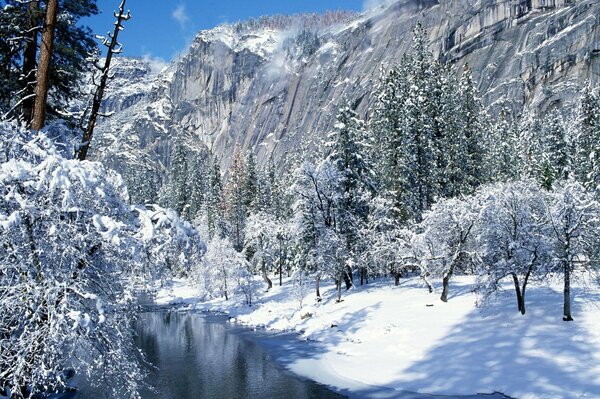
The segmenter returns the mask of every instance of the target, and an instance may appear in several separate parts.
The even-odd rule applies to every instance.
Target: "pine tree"
[[[459,129],[462,132],[459,143],[462,143],[459,158],[464,160],[463,177],[456,194],[470,194],[486,181],[483,169],[485,154],[482,135],[483,127],[481,105],[477,97],[475,85],[472,76],[471,69],[466,64],[459,84],[458,93],[459,98],[457,111],[461,117]]]
[[[210,174],[207,155],[203,150],[191,153],[192,158],[189,162],[190,165],[187,171],[188,175],[187,182],[189,197],[188,219],[193,220],[199,215],[205,201],[205,197],[208,187],[208,181]]]
[[[189,198],[187,185],[188,173],[188,169],[187,152],[181,139],[175,139],[172,145],[170,156],[170,166],[168,172],[168,183],[161,189],[160,198],[160,204],[166,207],[173,209],[181,215],[186,211],[186,207],[189,203]]]
[[[559,113],[555,113],[546,117],[543,124],[543,131],[542,135],[543,141],[543,154],[541,176],[541,183],[544,188],[550,189],[556,180],[561,180],[569,178],[570,164],[570,153],[566,135],[566,130],[563,119]]]
[[[234,151],[232,164],[231,164],[227,174],[227,183],[225,188],[226,206],[226,215],[229,227],[229,236],[235,249],[240,253],[244,247],[244,231],[247,217],[246,182],[245,162],[243,154],[239,145],[237,145]]]
[[[576,142],[576,166],[575,171],[577,179],[583,183],[586,188],[596,190],[600,190],[600,150],[598,150],[600,141],[600,95],[594,94],[588,85],[582,95],[578,115],[578,126],[579,130]]]
[[[371,165],[367,164],[368,154],[368,149],[365,142],[366,135],[366,128],[364,123],[353,110],[346,106],[339,111],[334,130],[329,136],[330,141],[328,144],[330,153],[326,159],[337,169],[339,181],[335,184],[338,191],[336,209],[337,232],[344,238],[349,258],[356,260],[358,249],[359,232],[367,222],[368,214],[368,206],[374,187]],[[352,273],[350,269],[347,275],[348,279],[346,283],[348,289],[352,284],[351,279]]]
[[[208,165],[208,171],[207,188],[204,205],[206,214],[209,237],[212,238],[217,235],[222,236],[224,232],[222,223],[224,218],[224,207],[222,181],[222,177],[219,159],[211,155]]]
[[[41,6],[41,1],[6,0],[0,8],[0,36],[7,39],[0,42],[0,110],[5,116],[18,117],[27,123],[31,120],[36,79],[36,53],[42,46],[39,37],[44,21],[44,11]],[[53,116],[60,110],[63,116],[73,98],[79,94],[80,84],[84,74],[89,71],[88,58],[97,48],[91,29],[79,24],[80,19],[97,14],[96,0],[58,0],[57,7],[58,11],[54,31],[53,49],[50,62],[48,86],[52,88],[49,95],[47,112]]]
[[[249,212],[256,210],[259,191],[258,172],[255,154],[251,151],[247,151],[244,161],[244,172],[245,170],[244,179],[244,203],[247,210]]]

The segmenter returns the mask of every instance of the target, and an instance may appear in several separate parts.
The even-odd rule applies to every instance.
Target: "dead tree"
[[[122,52],[122,45],[117,41],[118,34],[123,28],[123,22],[128,20],[132,17],[129,11],[125,12],[125,6],[126,0],[122,0],[118,12],[113,13],[116,19],[114,31],[108,34],[108,38],[101,37],[102,43],[108,48],[106,58],[103,66],[94,65],[100,72],[100,82],[96,85],[96,89],[93,98],[89,119],[87,125],[83,134],[82,141],[76,153],[76,158],[81,161],[86,159],[89,148],[93,135],[94,130],[99,113],[106,86],[110,77],[110,66],[113,56]]]
[[[45,21],[42,33],[42,39],[36,76],[35,99],[34,104],[33,115],[31,125],[32,129],[39,130],[44,127],[46,115],[46,107],[49,87],[50,69],[52,54],[54,34],[58,11],[58,0],[48,0],[46,7]]]

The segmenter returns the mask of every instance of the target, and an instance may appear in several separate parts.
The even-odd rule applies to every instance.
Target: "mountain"
[[[412,29],[418,21],[429,31],[432,52],[442,60],[457,66],[459,72],[466,63],[471,67],[484,103],[494,109],[504,105],[518,111],[524,107],[545,111],[574,104],[582,86],[589,83],[597,87],[600,81],[600,2],[596,0],[405,0],[391,2],[361,14],[339,13],[264,18],[234,25],[224,25],[199,33],[185,54],[157,75],[144,60],[122,59],[104,105],[104,112],[115,112],[99,126],[92,156],[122,171],[134,167],[164,173],[173,137],[182,137],[193,147],[208,146],[221,157],[226,168],[236,143],[257,153],[258,159],[263,162],[272,154],[278,161],[287,158],[307,139],[327,133],[332,127],[338,107],[346,100],[365,118],[382,67],[389,65],[411,49]]]

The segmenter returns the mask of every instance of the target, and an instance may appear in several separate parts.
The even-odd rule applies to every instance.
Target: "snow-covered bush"
[[[0,121],[0,391],[11,391],[15,397],[27,397],[36,392],[58,390],[66,383],[61,376],[65,369],[73,367],[77,372],[95,376],[90,379],[115,397],[137,397],[143,374],[138,366],[139,354],[134,345],[130,329],[134,316],[134,296],[143,271],[156,270],[156,258],[170,259],[180,268],[203,251],[197,233],[164,210],[133,208],[128,205],[127,191],[119,175],[94,162],[65,159],[44,134],[31,133],[12,123]]]

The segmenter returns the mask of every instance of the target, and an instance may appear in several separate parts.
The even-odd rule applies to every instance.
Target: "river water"
[[[153,389],[142,392],[142,399],[241,399],[266,398],[296,399],[309,398],[340,399],[346,397],[312,381],[301,378],[284,369],[280,364],[289,358],[314,356],[319,350],[315,343],[301,342],[291,334],[273,334],[263,331],[257,331],[228,322],[227,316],[193,312],[150,311],[140,314],[136,328],[136,343],[145,354],[148,362],[155,367],[147,366],[148,373],[147,382]],[[398,391],[383,387],[373,387],[362,393],[347,393],[354,398],[403,399],[506,399],[503,394],[458,396],[429,395]],[[76,399],[104,398],[103,392],[94,391],[86,383],[80,383]],[[273,357],[277,355],[277,363]]]
[[[346,397],[331,391],[324,386],[294,375],[277,364],[271,357],[253,338],[252,330],[227,322],[226,316],[186,312],[151,311],[140,314],[137,324],[136,344],[146,354],[147,360],[156,367],[148,367],[148,383],[155,389],[142,392],[143,399],[198,399],[289,398],[311,398],[338,399]],[[95,392],[84,384],[80,384],[80,389],[75,399],[102,398],[102,392]]]

